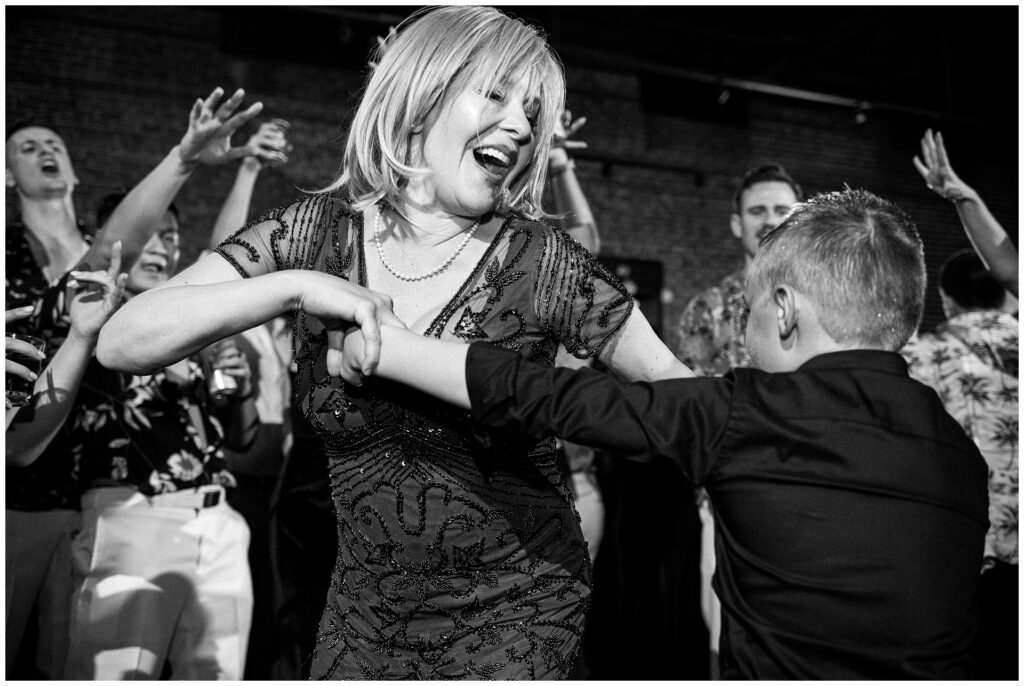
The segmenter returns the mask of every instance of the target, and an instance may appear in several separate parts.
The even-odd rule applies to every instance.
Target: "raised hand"
[[[973,190],[956,175],[950,164],[941,133],[934,134],[929,128],[921,141],[921,157],[915,156],[913,160],[914,165],[924,180],[928,188],[947,200],[956,201],[964,199],[973,194]]]
[[[251,154],[246,146],[231,147],[230,140],[232,135],[240,126],[254,117],[263,109],[262,102],[255,103],[240,113],[232,114],[244,98],[245,90],[239,89],[217,108],[217,104],[224,92],[219,86],[213,90],[206,100],[198,99],[191,109],[189,120],[189,127],[179,145],[179,155],[184,163],[222,164]]]
[[[247,159],[255,160],[258,164],[274,167],[282,166],[288,162],[288,155],[294,147],[287,142],[287,134],[290,124],[284,119],[275,119],[261,124],[258,131],[250,137],[246,144]]]
[[[588,143],[570,139],[587,121],[586,117],[581,117],[573,120],[571,112],[567,109],[562,112],[556,122],[552,144],[552,149],[561,148],[568,150],[574,150],[586,148]]]
[[[372,70],[379,64],[379,58],[382,57],[389,41],[391,41],[397,34],[396,28],[393,26],[389,26],[389,30],[387,36],[376,36],[376,46],[372,55],[378,58],[377,60],[371,59],[367,62]]]
[[[113,245],[110,265],[107,270],[86,272],[82,271],[72,271],[67,284],[69,291],[69,312],[71,320],[71,332],[79,336],[83,340],[94,344],[98,337],[100,329],[124,301],[124,292],[127,274],[120,272],[122,259],[121,252],[121,241]]]

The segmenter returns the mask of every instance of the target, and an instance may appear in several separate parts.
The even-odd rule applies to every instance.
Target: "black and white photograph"
[[[6,251],[5,680],[449,681],[1019,680],[1018,465],[1020,7],[1004,2],[976,5],[580,4],[498,5],[63,5],[20,2],[5,5]]]

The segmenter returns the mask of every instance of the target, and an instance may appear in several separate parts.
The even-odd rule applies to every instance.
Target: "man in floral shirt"
[[[730,217],[730,226],[733,234],[740,242],[744,252],[744,263],[737,271],[726,276],[718,286],[713,286],[695,296],[686,306],[680,322],[680,360],[700,376],[719,376],[733,368],[749,366],[749,358],[745,347],[746,305],[743,298],[747,270],[757,250],[761,237],[778,225],[792,206],[803,198],[801,188],[782,167],[776,164],[767,164],[747,172],[734,198],[734,211]]]
[[[221,92],[218,88],[204,103],[192,107],[188,129],[180,142],[137,186],[93,240],[76,214],[72,193],[79,182],[63,139],[49,124],[22,120],[8,129],[5,150],[7,186],[13,189],[18,214],[7,224],[5,287],[6,310],[32,304],[35,314],[12,324],[10,329],[46,338],[51,353],[59,347],[67,332],[62,285],[69,269],[107,269],[114,244],[120,241],[125,266],[133,264],[171,200],[199,165],[220,164],[245,152],[228,146],[231,133],[263,107],[259,103],[232,115],[244,96],[242,90],[217,107]],[[22,642],[34,614],[39,622],[39,641],[35,672],[20,677],[60,678],[66,650],[68,599],[70,595],[67,552],[69,539],[79,527],[79,500],[78,467],[60,446],[58,441],[30,466],[7,468],[5,513],[6,621],[7,676],[20,676],[11,672]],[[14,421],[32,421],[31,406],[20,410]]]
[[[986,539],[984,562],[979,560],[981,576],[981,616],[973,653],[976,678],[1017,680],[1018,651],[1018,352],[1019,322],[1001,310],[1006,292],[971,250],[951,256],[941,271],[940,293],[947,319],[936,331],[911,340],[903,351],[910,364],[910,376],[936,389],[946,408],[978,446],[989,466],[989,529]]]
[[[792,206],[803,198],[801,188],[782,166],[770,163],[748,171],[734,197],[734,210],[730,217],[730,226],[733,234],[740,242],[744,252],[744,263],[737,271],[724,277],[719,285],[711,287],[692,298],[681,317],[679,331],[680,338],[679,359],[699,376],[719,376],[736,367],[747,367],[750,362],[745,343],[747,307],[744,297],[746,274],[762,237],[781,222]],[[719,604],[711,588],[711,580],[715,567],[713,546],[714,528],[710,504],[702,490],[698,495],[699,512],[702,524],[701,581],[702,608],[710,634],[712,677],[717,674],[718,639],[721,625]]]
[[[133,376],[108,370],[94,360],[85,377],[65,434],[85,489],[82,495],[82,530],[72,543],[75,580],[68,659],[64,677],[77,680],[159,678],[166,659],[176,679],[241,679],[251,618],[252,592],[247,553],[250,533],[244,519],[226,503],[224,488],[236,485],[224,464],[223,445],[243,451],[255,435],[257,420],[248,364],[234,345],[218,347],[212,365],[237,378],[238,394],[215,405],[208,392],[201,359],[188,358],[148,376]],[[169,209],[128,275],[126,290],[129,297],[164,283],[175,272],[179,255],[177,213]],[[108,211],[124,197],[120,193],[104,202]],[[116,580],[119,592],[112,594],[105,589]]]

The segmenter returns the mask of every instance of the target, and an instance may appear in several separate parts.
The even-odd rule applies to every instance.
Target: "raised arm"
[[[126,274],[120,274],[120,247],[115,243],[110,268],[106,271],[86,272],[72,272],[66,286],[74,291],[69,307],[71,324],[68,336],[37,380],[33,392],[34,415],[30,421],[12,424],[9,411],[6,435],[6,464],[24,466],[37,459],[67,419],[92,356],[100,329],[123,300]]]
[[[586,147],[586,142],[569,139],[587,122],[584,116],[573,121],[570,110],[565,110],[557,122],[553,142],[548,158],[548,174],[547,179],[556,214],[560,215],[558,223],[565,231],[596,256],[600,250],[600,238],[596,223],[587,200],[575,175],[575,164],[569,155],[569,151]]]
[[[1018,274],[1019,268],[1018,251],[1003,228],[991,213],[977,192],[958,177],[952,169],[941,133],[933,134],[929,128],[921,141],[921,157],[914,156],[913,163],[928,187],[942,197],[954,203],[963,226],[974,248],[994,277],[1016,297],[1018,293]]]
[[[209,245],[211,249],[215,248],[225,239],[244,225],[248,220],[251,202],[256,181],[264,165],[279,166],[288,162],[286,134],[289,125],[286,120],[276,119],[262,124],[257,132],[250,137],[245,147],[253,153],[243,158],[239,166],[235,181],[217,216],[210,238]]]
[[[256,103],[238,114],[232,114],[244,98],[245,90],[239,89],[218,107],[224,90],[217,88],[204,100],[197,100],[190,112],[188,128],[181,141],[124,199],[113,212],[82,262],[94,269],[102,268],[109,263],[112,246],[117,240],[122,242],[122,259],[126,268],[133,264],[175,196],[191,175],[198,164],[222,164],[252,153],[248,146],[231,147],[230,138],[236,129],[261,111],[263,103]]]

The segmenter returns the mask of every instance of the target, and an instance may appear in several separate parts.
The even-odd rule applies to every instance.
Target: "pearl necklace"
[[[404,281],[416,281],[428,279],[444,271],[464,249],[480,224],[480,219],[476,221],[466,233],[463,239],[453,253],[442,263],[434,269],[419,275],[408,275],[396,270],[385,256],[379,235],[383,208],[379,208],[374,221],[373,238],[381,262],[388,272]]]

